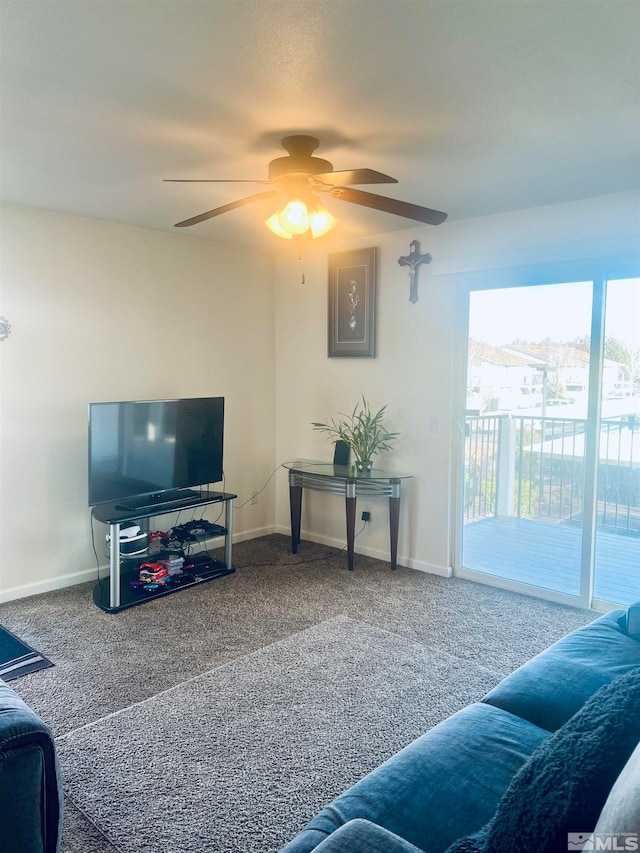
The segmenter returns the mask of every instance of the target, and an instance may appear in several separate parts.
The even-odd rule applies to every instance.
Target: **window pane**
[[[464,523],[462,541],[462,567],[482,573],[574,596],[580,593],[585,436],[589,379],[592,282],[581,282],[471,292],[470,297],[464,485]]]
[[[596,516],[595,581],[595,597],[618,604],[630,604],[640,597],[640,279],[608,281],[605,317],[605,343],[602,376],[601,426],[599,440],[598,481]]]

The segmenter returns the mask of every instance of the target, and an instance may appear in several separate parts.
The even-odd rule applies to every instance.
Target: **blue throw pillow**
[[[537,748],[513,779],[490,822],[475,835],[460,839],[448,848],[448,853],[513,853],[517,851],[535,851],[539,853],[556,853],[567,848],[567,834],[593,831],[611,788],[640,739],[640,667],[636,667],[598,690],[573,717]]]

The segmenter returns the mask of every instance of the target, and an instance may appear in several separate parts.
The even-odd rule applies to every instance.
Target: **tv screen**
[[[106,503],[119,502],[138,508],[145,504],[145,496],[150,504],[173,498],[168,492],[222,481],[223,475],[224,397],[168,400],[94,403],[89,404],[89,506]]]

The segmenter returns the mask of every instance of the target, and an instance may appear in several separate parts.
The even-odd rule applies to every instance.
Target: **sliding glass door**
[[[511,287],[471,289],[468,295],[468,332],[466,344],[465,415],[460,424],[462,460],[460,489],[458,573],[508,588],[532,591],[554,600],[568,600],[587,606],[595,599],[622,604],[640,598],[640,376],[640,296],[638,280],[607,281],[600,279]]]
[[[596,599],[628,605],[640,598],[640,279],[620,279],[607,282],[604,330],[605,341],[602,371],[602,387],[598,449],[598,476],[596,497],[594,594]]]

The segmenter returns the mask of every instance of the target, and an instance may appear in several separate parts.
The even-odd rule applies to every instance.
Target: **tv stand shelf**
[[[110,540],[110,577],[97,582],[93,591],[93,602],[106,612],[114,613],[213,579],[235,572],[232,562],[232,502],[238,495],[224,492],[206,492],[194,497],[187,502],[158,504],[134,510],[126,510],[119,504],[107,504],[95,506],[92,511],[93,517],[109,526]],[[198,567],[188,572],[183,572],[177,585],[148,592],[137,592],[130,588],[129,581],[137,579],[138,568],[128,569],[122,566],[136,561],[120,554],[120,529],[123,522],[138,521],[178,511],[191,509],[214,503],[224,503],[225,514],[224,525],[220,534],[224,536],[224,561],[212,561],[198,572]]]

